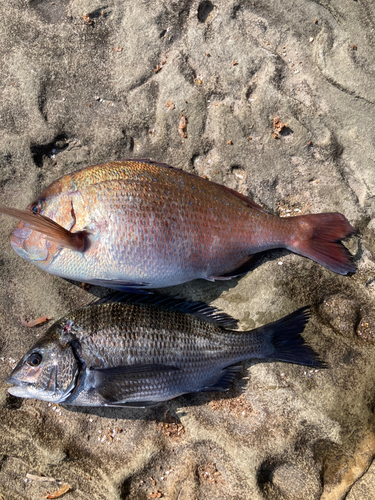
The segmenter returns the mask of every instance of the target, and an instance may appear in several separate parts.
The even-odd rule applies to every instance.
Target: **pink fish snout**
[[[11,235],[10,240],[11,245],[18,255],[29,261],[42,261],[47,259],[48,255],[48,250],[46,247],[46,242],[42,240],[39,233],[37,233],[28,227],[22,222],[20,222]]]

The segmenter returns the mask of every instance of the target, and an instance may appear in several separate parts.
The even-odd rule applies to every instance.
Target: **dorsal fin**
[[[221,184],[208,180],[191,173],[164,163],[157,162],[150,159],[128,159],[122,161],[131,161],[136,162],[145,163],[166,168],[173,169],[180,172],[184,172],[186,174],[194,177],[198,177],[205,182],[209,182],[218,186],[219,186],[229,192],[244,202],[252,209],[268,214],[270,213],[245,195],[241,194],[234,190]]]
[[[121,160],[121,162],[124,161],[146,163],[152,165],[168,168],[180,171],[184,171],[183,170],[165,163],[161,162],[153,161],[152,159],[148,158],[137,158],[133,159],[129,159]],[[187,173],[189,172],[184,172]],[[194,174],[189,174],[192,175]]]
[[[122,302],[120,303],[137,304],[143,306],[159,307],[159,308],[193,315],[199,318],[223,327],[230,328],[237,328],[238,324],[238,320],[223,312],[216,308],[199,301],[195,302],[191,302],[185,299],[161,294],[150,293],[146,294],[134,292],[115,292],[103,298],[96,299],[85,307],[109,303]]]

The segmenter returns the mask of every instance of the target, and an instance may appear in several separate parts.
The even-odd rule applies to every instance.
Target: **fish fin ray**
[[[262,258],[265,253],[261,252],[250,256],[248,260],[243,264],[234,270],[219,276],[211,276],[210,279],[217,280],[229,280],[243,275],[252,270],[261,258]]]
[[[259,212],[266,213],[264,214],[269,214],[271,213],[264,208],[256,203],[248,197],[226,186],[216,183],[212,181],[208,181],[221,187],[244,202],[245,202],[248,207]]]
[[[349,273],[355,273],[356,269],[352,261],[352,256],[345,246],[340,241],[354,235],[357,231],[347,220],[341,213],[324,213],[320,214],[311,214],[290,218],[288,222],[296,225],[295,236],[293,240],[290,244],[285,247],[298,254],[309,258],[330,270],[339,274],[345,275]]]
[[[316,352],[305,342],[304,338],[300,335],[303,331],[310,317],[310,308],[305,306],[282,318],[259,329],[264,331],[264,335],[270,336],[270,342],[273,348],[273,352],[263,356],[268,359],[321,368],[327,367],[326,363],[321,360]]]
[[[106,400],[107,404],[111,404],[126,403],[126,399],[135,394],[139,389],[139,383],[145,380],[149,380],[163,373],[170,374],[179,370],[176,366],[157,364],[140,364],[136,365],[125,365],[108,368],[90,368],[88,379],[88,383],[91,385],[91,389],[95,391]]]
[[[56,222],[42,214],[34,214],[33,212],[26,210],[20,210],[4,206],[0,206],[0,213],[13,217],[22,221],[28,225],[31,229],[41,233],[46,239],[64,247],[68,248],[75,251],[84,252],[90,247],[89,232],[83,231],[71,232]]]
[[[242,369],[242,365],[233,365],[224,369],[220,372],[216,381],[211,385],[205,387],[199,392],[219,392],[228,390],[232,385],[234,381]]]
[[[149,158],[143,158],[145,159],[139,158],[135,158],[137,159],[127,159],[120,161],[123,162],[127,162],[125,161],[133,162],[146,163],[152,165],[168,168],[180,171],[182,171],[182,169],[179,169],[168,164],[162,162],[158,162],[153,160]]]
[[[99,286],[125,292],[130,291],[134,288],[138,288],[145,287],[150,285],[150,283],[144,282],[140,282],[126,281],[111,279],[103,279],[95,278],[91,279],[85,280],[85,282],[95,286]],[[138,293],[148,293],[146,292],[142,292],[140,289]]]
[[[158,294],[150,292],[146,294],[136,290],[128,292],[116,292],[105,297],[92,302],[86,307],[100,304],[117,302],[153,306],[160,308],[193,315],[199,318],[224,327],[236,328],[238,325],[238,321],[229,315],[212,306],[200,301],[192,302],[185,299],[163,294]]]
[[[151,408],[156,406],[162,403],[162,401],[140,401],[124,402],[118,401],[120,402],[106,403],[103,405],[106,407],[114,407],[133,408]]]

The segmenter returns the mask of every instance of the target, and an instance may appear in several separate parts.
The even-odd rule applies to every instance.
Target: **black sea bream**
[[[164,296],[152,295],[116,294],[73,313],[55,323],[48,331],[20,361],[8,379],[10,393],[15,396],[81,406],[119,406],[146,407],[175,398],[183,394],[204,391],[220,391],[228,389],[241,367],[237,363],[251,358],[270,359],[318,367],[323,365],[311,348],[307,346],[300,334],[304,329],[309,317],[308,308],[302,308],[279,320],[250,331],[236,332],[230,329],[236,327],[237,321],[214,308],[199,302],[194,303]]]

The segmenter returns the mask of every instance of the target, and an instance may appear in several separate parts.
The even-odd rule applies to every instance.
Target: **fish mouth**
[[[29,230],[26,231],[22,229],[15,229],[10,238],[10,242],[13,249],[17,254],[25,260],[31,262],[37,261],[41,263],[49,260],[49,252],[47,247],[42,247],[39,245],[34,245],[28,241],[30,236],[31,231]]]
[[[13,248],[15,248],[22,249],[24,241],[24,238],[17,237],[13,233],[10,238],[10,241]]]
[[[25,387],[30,385],[30,383],[22,381],[18,379],[12,375],[11,375],[7,378],[6,383],[8,384],[16,386]]]
[[[10,242],[13,249],[19,256],[27,261],[31,261],[30,257],[28,253],[24,248],[25,238],[21,238],[12,234],[10,238]]]
[[[27,397],[28,390],[31,385],[30,383],[24,382],[21,381],[11,375],[6,380],[7,384],[9,384],[13,386],[9,388],[8,389],[8,393],[16,397],[23,397],[23,398]]]
[[[8,389],[8,393],[12,395],[12,396],[26,398],[27,396],[27,394],[25,392],[25,388],[21,386],[13,386],[9,388]]]

